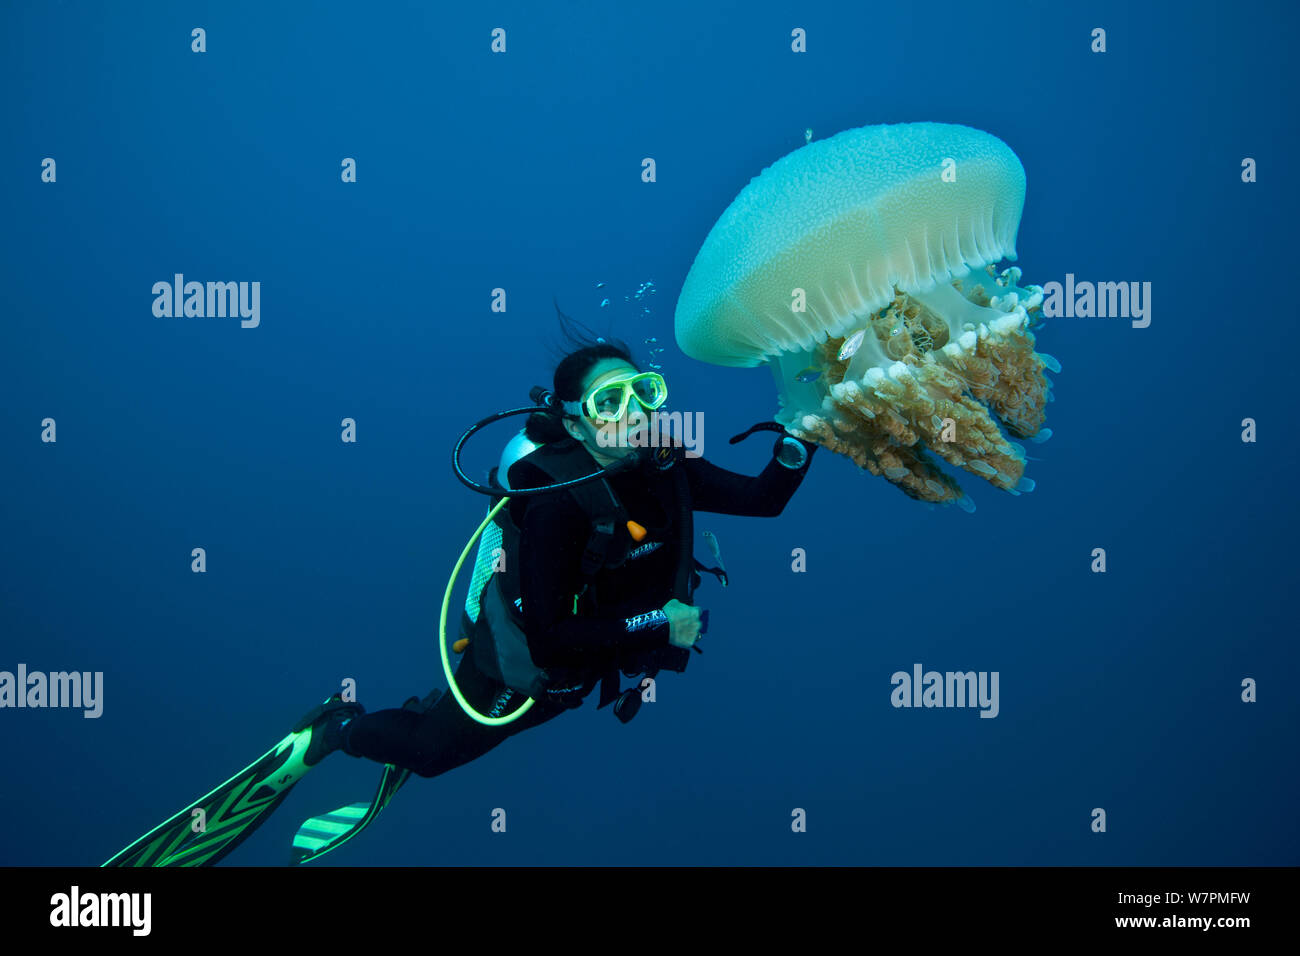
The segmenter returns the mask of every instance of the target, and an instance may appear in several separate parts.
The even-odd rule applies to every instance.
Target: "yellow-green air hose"
[[[453,588],[466,558],[487,527],[510,499],[506,496],[491,510],[465,546],[453,570],[445,591],[441,611],[439,629],[439,645],[444,672],[451,692],[466,714],[480,724],[491,726],[509,724],[531,709],[535,701],[531,697],[515,711],[503,717],[487,717],[477,712],[462,695],[454,678],[447,647],[446,625],[449,605]]]

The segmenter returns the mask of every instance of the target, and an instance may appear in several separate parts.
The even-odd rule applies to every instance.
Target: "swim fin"
[[[215,864],[233,850],[270,816],[293,787],[313,767],[304,760],[312,739],[313,727],[324,715],[340,709],[358,707],[334,695],[304,715],[287,736],[254,762],[131,844],[104,863],[103,867],[142,867],[199,866]]]
[[[410,777],[411,771],[392,764],[386,764],[377,789],[370,803],[355,803],[307,820],[299,828],[292,841],[291,865],[300,865],[316,859],[346,843],[367,827],[387,805]],[[422,713],[434,705],[442,694],[436,688],[422,700],[413,697],[404,703],[403,708]]]

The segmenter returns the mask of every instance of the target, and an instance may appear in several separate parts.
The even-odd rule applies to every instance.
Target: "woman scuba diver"
[[[542,393],[542,404],[486,418],[463,436],[452,459],[462,482],[497,499],[496,537],[484,539],[470,597],[477,619],[466,612],[457,648],[466,650],[452,680],[444,643],[444,663],[453,693],[408,700],[404,707],[367,713],[360,704],[334,695],[298,721],[290,735],[256,762],[115,856],[107,865],[197,865],[217,862],[262,822],[308,769],[336,750],[389,765],[374,800],[307,821],[294,841],[296,863],[334,849],[369,823],[411,774],[431,778],[478,758],[507,739],[578,706],[599,684],[601,708],[613,703],[619,720],[630,721],[640,706],[645,677],[623,692],[618,678],[685,670],[705,622],[691,598],[701,570],[711,571],[692,557],[692,511],[772,518],[780,514],[805,476],[816,446],[788,435],[774,421],[756,425],[733,443],[762,428],[779,432],[772,459],[757,477],[742,476],[685,453],[679,444],[647,449],[646,418],[664,405],[668,387],[658,372],[641,372],[624,343],[579,338],[569,331],[560,312],[561,325],[574,346],[555,369],[553,393]],[[459,448],[478,427],[507,415],[532,411],[526,425],[484,487],[468,479],[459,467]],[[207,834],[190,832],[191,818],[201,810],[209,817]],[[484,551],[496,566],[484,574]]]
[[[691,555],[691,540],[683,540],[673,472],[680,467],[688,481],[690,510],[753,517],[777,517],[802,482],[816,446],[782,433],[771,461],[756,478],[724,470],[699,457],[675,454],[665,470],[650,456],[604,480],[625,514],[646,533],[636,542],[624,522],[616,522],[613,548],[627,554],[621,562],[607,561],[584,581],[583,562],[591,537],[589,516],[571,490],[511,499],[509,518],[519,533],[517,580],[525,636],[533,663],[546,674],[543,700],[518,720],[504,726],[485,726],[470,719],[450,694],[426,711],[399,708],[330,721],[313,761],[333,749],[408,768],[422,777],[434,777],[482,755],[510,736],[546,722],[578,704],[600,683],[656,667],[682,671],[701,630],[700,609],[674,590],[681,557]],[[614,466],[644,447],[647,414],[662,407],[667,393],[662,375],[641,372],[624,344],[600,341],[569,352],[555,369],[553,394],[558,401],[532,414],[524,433],[539,448],[505,465],[509,490],[544,487],[571,476],[541,465],[542,451],[580,456],[571,478]],[[454,677],[466,699],[481,713],[498,716],[523,700],[523,693],[502,684],[497,662],[478,653],[486,644],[474,637]],[[602,707],[615,700],[612,686],[602,686]],[[641,696],[619,694],[630,708]]]

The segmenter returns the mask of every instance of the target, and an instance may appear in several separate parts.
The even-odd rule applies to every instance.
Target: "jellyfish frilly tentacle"
[[[1025,439],[1039,435],[1051,389],[1042,370],[1060,371],[1055,359],[1035,353],[1031,328],[1042,306],[1042,288],[1019,285],[1019,268],[994,269],[1002,259],[1013,259],[1025,192],[1025,172],[1012,150],[988,133],[963,126],[923,123],[860,128],[803,147],[772,164],[743,189],[711,230],[685,280],[675,318],[677,344],[691,357],[719,365],[747,367],[770,363],[778,383],[782,407],[776,418],[793,433],[849,457],[872,474],[883,476],[913,498],[974,508],[956,481],[939,467],[942,461],[1014,494],[1029,490],[1023,448],[1002,434]]]

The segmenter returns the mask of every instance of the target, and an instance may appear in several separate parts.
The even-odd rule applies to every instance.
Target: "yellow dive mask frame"
[[[667,387],[663,376],[656,372],[643,372],[628,377],[604,382],[589,391],[580,402],[563,401],[564,410],[573,416],[584,414],[592,421],[616,422],[622,419],[633,397],[647,411],[657,409],[665,403],[667,396]]]

